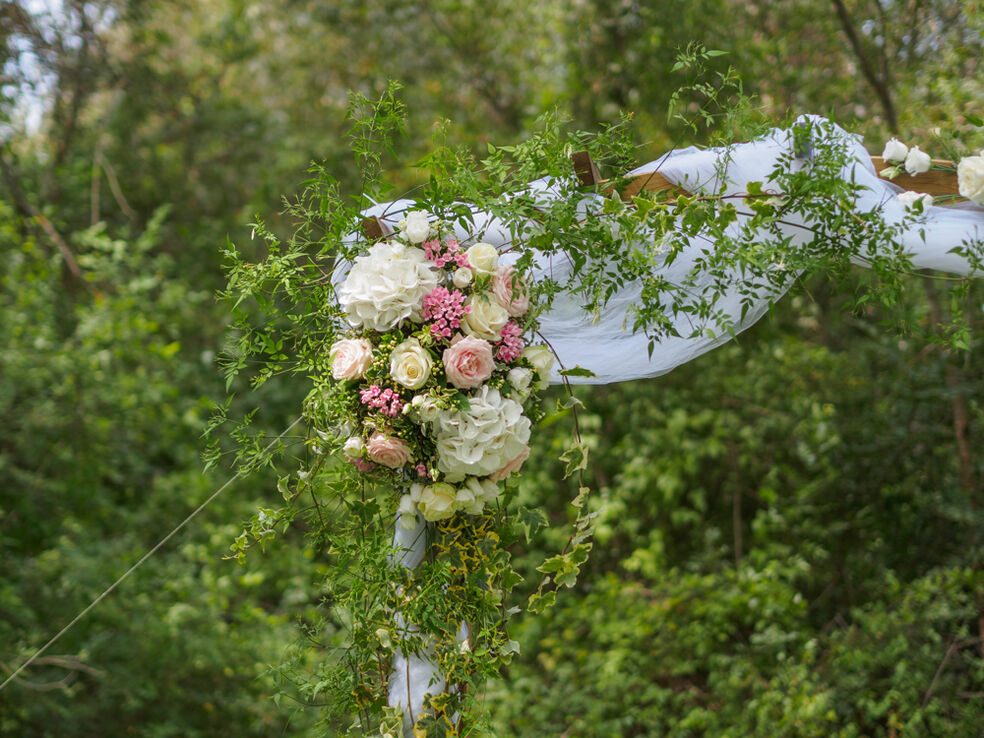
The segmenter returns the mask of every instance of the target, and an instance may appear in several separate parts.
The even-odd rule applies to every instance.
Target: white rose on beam
[[[957,167],[958,187],[960,195],[980,206],[984,207],[984,150],[982,150],[981,155],[962,158]]]
[[[908,175],[913,176],[926,172],[930,170],[932,163],[931,157],[926,153],[921,151],[918,146],[913,146],[909,151],[905,158],[904,166]]]
[[[530,362],[533,366],[538,378],[538,389],[544,389],[549,385],[551,372],[554,361],[554,357],[552,352],[547,346],[539,345],[530,346],[523,350],[522,356]]]
[[[934,204],[934,199],[932,195],[918,192],[907,191],[897,195],[897,199],[908,209],[913,208],[916,202],[922,202],[923,210],[926,210]]]
[[[902,162],[905,160],[909,150],[907,146],[896,138],[892,138],[886,143],[881,157],[888,162]]]

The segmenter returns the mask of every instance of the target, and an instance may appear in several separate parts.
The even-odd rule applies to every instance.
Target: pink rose
[[[342,339],[335,342],[328,351],[332,367],[332,374],[335,380],[346,380],[362,378],[370,365],[372,358],[372,345],[367,339]]]
[[[484,381],[490,377],[494,368],[494,362],[491,344],[486,340],[470,336],[463,338],[459,336],[453,341],[452,345],[443,352],[443,361],[447,378],[452,385],[460,389],[471,389],[481,386]]]
[[[500,482],[519,470],[530,455],[530,446],[524,446],[520,454],[506,464],[500,469],[487,477],[494,482]]]
[[[401,439],[387,436],[382,433],[378,432],[371,436],[366,446],[366,450],[370,459],[379,464],[394,469],[400,468],[412,460],[411,448]]]
[[[506,311],[510,317],[517,317],[526,313],[529,307],[529,299],[527,287],[523,281],[517,276],[514,269],[509,266],[500,266],[493,277],[492,282],[492,293],[496,300]]]

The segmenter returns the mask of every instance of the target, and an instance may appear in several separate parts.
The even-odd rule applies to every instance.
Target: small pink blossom
[[[512,266],[500,266],[493,277],[492,282],[492,293],[497,302],[502,306],[511,317],[519,317],[526,313],[529,307],[529,298],[527,286],[518,276]]]
[[[349,460],[358,471],[364,473],[368,472],[374,469],[376,465],[369,461],[359,458],[349,458]]]
[[[443,353],[443,361],[447,378],[452,385],[460,389],[471,389],[479,387],[486,380],[490,377],[494,368],[494,362],[491,344],[486,340],[470,336],[466,337],[459,337]]]
[[[530,448],[527,444],[517,456],[491,475],[489,475],[489,479],[495,482],[502,481],[520,469],[529,456],[530,452]]]
[[[457,290],[449,290],[444,287],[438,287],[423,298],[422,317],[425,321],[431,321],[430,330],[435,339],[450,338],[454,330],[459,329],[462,316],[470,312],[471,308],[464,304],[465,295]]]
[[[524,342],[522,339],[522,330],[518,324],[513,321],[508,321],[501,331],[502,340],[496,343],[498,349],[496,353],[497,358],[504,362],[509,363],[514,361],[521,356],[524,348]]]
[[[415,469],[419,478],[431,478],[428,472],[425,464],[421,463],[416,466]]]
[[[460,246],[457,240],[451,237],[447,237],[443,242],[437,239],[432,239],[421,244],[427,258],[434,262],[437,267],[442,268],[453,263],[459,267],[468,265],[466,254],[460,250]]]
[[[378,432],[372,435],[366,445],[366,451],[371,460],[379,464],[394,469],[400,468],[412,460],[411,450],[407,443],[401,439],[384,435],[383,433]]]
[[[360,397],[362,404],[378,410],[382,413],[391,417],[395,417],[401,413],[404,405],[398,393],[392,389],[388,388],[384,390],[374,384],[368,388],[360,391]]]

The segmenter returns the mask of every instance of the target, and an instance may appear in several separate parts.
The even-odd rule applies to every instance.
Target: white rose
[[[980,206],[984,207],[984,149],[979,156],[964,157],[957,166],[958,187],[960,195]]]
[[[471,515],[477,515],[483,512],[485,505],[484,500],[476,498],[474,492],[467,488],[462,488],[457,491],[455,506],[457,510],[464,512]]]
[[[547,346],[541,345],[537,345],[524,348],[522,356],[529,361],[533,365],[539,380],[538,385],[538,389],[544,389],[549,385],[551,373],[554,361],[553,353]]]
[[[522,396],[524,396],[528,393],[532,379],[532,372],[528,369],[524,367],[515,367],[510,369],[507,375],[507,379],[514,390]]]
[[[385,332],[408,318],[419,322],[423,297],[438,286],[437,275],[422,250],[416,247],[406,247],[396,242],[379,242],[370,248],[368,254],[356,258],[347,276],[338,290],[339,303],[346,313],[348,321],[353,327]]]
[[[406,494],[401,497],[398,508],[399,522],[401,528],[405,530],[414,530],[418,527],[417,512],[417,507],[416,503],[411,495]]]
[[[430,225],[427,214],[422,211],[413,211],[406,214],[405,218],[399,222],[399,226],[411,243],[421,243],[427,239],[430,233]]]
[[[424,487],[421,492],[416,506],[427,521],[434,522],[451,517],[456,510],[457,490],[453,485],[440,482]]]
[[[909,151],[905,159],[904,165],[908,174],[912,176],[929,171],[931,167],[932,161],[930,156],[920,150],[918,146],[913,146]]]
[[[886,161],[896,162],[900,162],[904,161],[909,150],[907,146],[896,138],[892,138],[886,143],[881,157]]]
[[[445,474],[448,482],[459,482],[469,475],[485,477],[497,471],[523,451],[529,439],[531,422],[522,412],[522,406],[515,401],[502,396],[499,391],[485,385],[476,393],[469,397],[469,410],[441,410],[432,425],[436,442],[439,471]]]
[[[908,209],[912,208],[916,202],[922,202],[923,212],[933,205],[933,196],[929,194],[907,191],[897,195],[897,199]]]
[[[463,289],[471,283],[473,278],[472,270],[466,267],[459,267],[453,274],[452,279],[453,285],[459,289]]]
[[[496,248],[490,244],[483,242],[479,242],[470,247],[466,253],[469,265],[476,273],[491,275],[494,271],[498,262],[498,252]]]
[[[424,422],[431,422],[436,419],[440,410],[435,399],[428,395],[417,395],[411,400],[411,405],[417,412],[420,418]]]
[[[347,439],[343,447],[343,452],[345,456],[351,459],[360,458],[365,447],[364,440],[358,436],[354,436]]]
[[[476,477],[468,477],[465,482],[465,486],[474,496],[476,500],[480,500],[484,503],[491,503],[497,498],[500,490],[499,485],[488,479],[480,479]]]
[[[466,304],[471,308],[470,312],[464,315],[461,320],[461,327],[468,335],[494,342],[501,339],[501,331],[510,318],[507,311],[500,305],[484,296],[472,295]]]
[[[427,350],[422,347],[417,339],[409,338],[398,345],[391,354],[390,363],[390,374],[396,382],[410,389],[418,389],[424,385],[430,376],[433,363]]]

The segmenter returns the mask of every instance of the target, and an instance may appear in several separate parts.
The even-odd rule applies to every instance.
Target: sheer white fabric
[[[731,317],[730,331],[717,329],[716,334],[690,337],[695,328],[686,316],[679,317],[676,328],[681,337],[667,337],[657,342],[650,358],[648,337],[633,333],[630,308],[640,300],[640,285],[629,285],[611,299],[599,315],[588,315],[574,296],[557,297],[551,311],[541,317],[541,333],[555,351],[563,367],[581,366],[595,373],[595,378],[571,377],[573,383],[602,384],[662,375],[727,341],[759,320],[781,292],[763,292],[743,319],[737,288],[723,298],[718,306]],[[630,175],[657,172],[688,191],[717,190],[723,161],[728,194],[745,192],[749,181],[767,182],[778,156],[788,152],[793,144],[790,130],[777,129],[762,140],[721,149],[684,148],[669,153],[632,171]],[[965,240],[984,238],[984,209],[970,204],[929,207],[926,222],[908,230],[902,239],[914,266],[970,276],[970,267],[962,257],[948,252]],[[906,211],[896,197],[900,187],[879,178],[859,138],[837,128],[853,159],[842,174],[867,187],[856,203],[859,212],[880,209],[890,224],[900,223]],[[679,281],[691,271],[702,244],[695,242],[692,251],[680,254],[672,264],[659,267],[669,281]],[[476,213],[476,231],[486,230],[482,239],[500,247],[509,243],[511,235],[499,221]],[[409,199],[378,205],[366,211],[394,227],[412,203]],[[535,274],[548,274],[562,282],[570,273],[570,265],[562,256],[542,257],[535,266]],[[784,226],[795,244],[808,242],[807,223]],[[546,200],[556,195],[546,180],[531,183],[530,189]],[[599,199],[589,195],[582,206],[593,207]],[[555,367],[553,382],[560,382],[559,367]]]
[[[572,383],[602,384],[662,375],[727,341],[759,320],[785,289],[761,292],[752,308],[741,318],[741,304],[737,288],[723,298],[720,306],[730,318],[731,332],[718,330],[718,336],[670,337],[658,341],[650,357],[648,337],[632,332],[631,307],[640,301],[640,285],[629,285],[611,299],[599,315],[588,315],[575,297],[557,297],[551,311],[541,317],[541,333],[555,351],[562,367],[579,366],[594,371],[595,377],[570,377]],[[721,173],[726,177],[725,187],[728,194],[745,192],[749,181],[767,182],[779,156],[789,152],[794,140],[790,131],[777,129],[762,140],[722,149],[699,150],[694,147],[673,151],[632,171],[630,175],[657,172],[690,192],[719,190]],[[949,251],[966,240],[984,238],[984,209],[971,204],[930,207],[925,222],[905,232],[903,242],[915,267],[973,276],[967,261]],[[859,138],[836,128],[852,158],[842,175],[867,187],[856,203],[859,213],[879,209],[890,224],[900,223],[906,211],[896,197],[901,188],[879,178]],[[425,694],[442,692],[445,680],[425,657],[396,655],[388,703],[405,711],[405,725],[420,714]],[[398,525],[394,545],[403,552],[396,563],[412,568],[423,559],[424,536],[401,530]],[[509,243],[513,236],[501,222],[477,212],[474,225],[485,241],[501,247]],[[694,242],[692,252],[680,254],[672,264],[659,267],[670,281],[680,281],[691,272],[702,244]],[[366,211],[366,216],[377,216],[393,229],[413,202],[404,200],[374,206]],[[563,256],[543,257],[535,264],[534,275],[548,275],[562,282],[570,275],[570,265]],[[800,245],[810,240],[803,221],[787,226],[787,235]],[[558,196],[548,181],[531,182],[529,190],[546,200]],[[681,336],[689,336],[695,330],[684,315],[676,326]],[[581,207],[588,208],[598,205],[598,196],[586,196]],[[553,381],[562,381],[556,366]]]

